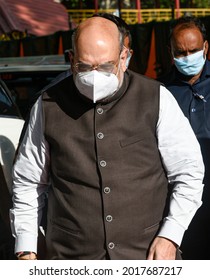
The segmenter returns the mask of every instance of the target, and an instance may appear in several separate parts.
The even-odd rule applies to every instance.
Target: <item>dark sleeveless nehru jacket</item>
[[[94,104],[82,96],[75,87],[72,76],[67,78],[53,86],[44,93],[43,100],[44,133],[50,148],[52,186],[49,191],[48,206],[48,219],[46,239],[48,259],[145,259],[149,245],[157,232],[163,216],[168,190],[168,184],[157,146],[156,129],[159,111],[159,83],[130,71],[126,71],[122,88],[113,96],[102,103]]]

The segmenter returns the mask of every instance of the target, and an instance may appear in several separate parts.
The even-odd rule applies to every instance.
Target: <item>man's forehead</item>
[[[179,35],[180,35],[180,33],[184,34],[189,33],[196,33],[199,37],[199,35],[202,36],[202,34],[198,27],[197,27],[194,25],[186,25],[182,24],[184,25],[179,25],[174,28],[173,33],[173,37],[175,37]]]
[[[178,44],[181,44],[185,42],[191,43],[193,42],[199,44],[203,43],[204,41],[202,34],[198,28],[197,27],[193,27],[191,28],[183,28],[175,30],[174,28],[174,32],[173,35],[171,39],[171,45],[174,46]]]
[[[93,31],[95,30],[97,32],[101,30],[104,34],[104,32],[108,32],[109,33],[110,31],[116,33],[118,33],[119,32],[117,27],[115,23],[105,18],[99,17],[94,17],[90,18],[81,23],[78,27],[78,33],[83,32],[84,29],[86,31],[84,32]]]

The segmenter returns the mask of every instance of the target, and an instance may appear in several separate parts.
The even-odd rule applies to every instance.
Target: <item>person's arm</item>
[[[17,155],[13,170],[13,207],[10,211],[11,225],[12,232],[15,239],[15,253],[23,254],[22,259],[34,257],[37,252],[37,239],[39,226],[42,215],[42,210],[44,206],[46,193],[49,185],[49,147],[43,135],[43,126],[44,122],[42,118],[42,113],[41,96],[33,107],[31,111],[29,123]],[[31,252],[35,253],[29,256],[26,252]]]
[[[169,213],[164,219],[163,223],[157,237],[151,246],[148,259],[171,259],[175,258],[176,249],[181,243],[184,234],[197,210],[201,206],[202,202],[201,200],[203,189],[203,185],[204,167],[199,144],[189,123],[189,122],[180,109],[178,104],[170,92],[165,87],[161,86],[160,91],[160,107],[159,118],[157,126],[157,131],[158,145],[161,156],[167,175],[169,183],[173,186],[170,202]]]

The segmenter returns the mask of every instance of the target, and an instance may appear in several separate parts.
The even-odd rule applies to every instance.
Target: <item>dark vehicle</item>
[[[15,259],[14,250],[14,239],[11,233],[9,218],[9,210],[12,206],[11,192],[12,182],[12,168],[15,155],[18,145],[20,136],[27,113],[36,94],[46,86],[54,81],[56,77],[70,72],[70,65],[68,60],[65,61],[65,55],[49,55],[45,56],[24,57],[6,58],[1,58],[0,63],[0,259],[5,260]]]
[[[11,181],[10,183],[11,178],[10,171],[12,164],[16,148],[18,144],[19,138],[24,122],[24,121],[16,104],[15,103],[11,94],[5,83],[0,79],[0,161],[7,184],[10,189]]]
[[[50,83],[60,74],[66,71],[70,70],[70,65],[68,59],[68,55],[48,55],[42,56],[20,57],[12,57],[1,58],[0,63],[0,77],[6,84],[15,99],[23,118],[25,118],[28,110],[28,107],[35,94],[43,88]]]
[[[0,79],[0,117],[4,116],[11,117],[21,118],[21,114],[18,107],[15,102],[13,97],[10,91],[4,82]]]
[[[13,98],[8,88],[4,82],[0,79],[0,259],[13,259],[14,255],[13,250],[14,250],[13,245],[14,240],[11,234],[9,220],[9,210],[12,205],[11,194],[12,178],[11,174],[13,162],[18,144],[20,135],[24,122],[22,118],[19,110],[13,99]]]

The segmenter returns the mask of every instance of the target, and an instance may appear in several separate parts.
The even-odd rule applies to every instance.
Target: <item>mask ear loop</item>
[[[117,73],[114,75],[118,76],[120,68],[121,61],[121,57],[120,56],[118,65],[117,69]]]
[[[124,45],[123,44],[123,48],[126,50],[127,54],[126,63],[125,61],[126,70],[128,68],[130,60],[132,55],[129,48],[128,48]]]
[[[120,62],[119,65],[121,62],[122,57],[126,55],[126,60],[125,58],[124,66],[122,66],[126,68],[122,70],[125,70],[125,72],[127,68],[126,63],[128,56],[129,49],[125,46],[123,44],[123,48],[120,54],[120,60],[119,58]],[[118,70],[119,72],[119,69]]]

